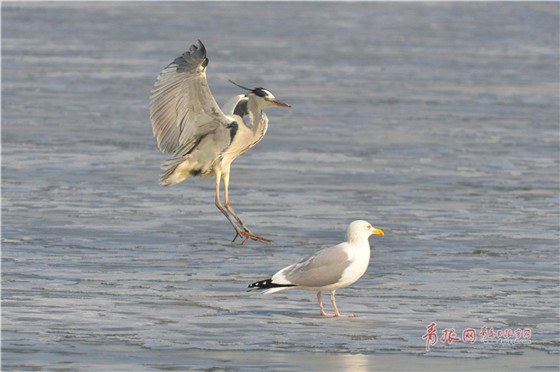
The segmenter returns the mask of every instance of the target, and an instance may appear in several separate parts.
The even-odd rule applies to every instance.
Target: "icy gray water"
[[[336,370],[410,369],[428,361],[430,368],[462,369],[474,360],[487,368],[497,359],[540,370],[557,370],[559,346],[559,184],[558,3],[2,3],[2,370],[199,370],[203,369]],[[264,86],[294,108],[268,110],[270,129],[261,143],[234,162],[230,190],[233,207],[253,231],[274,241],[269,246],[254,242],[232,245],[233,230],[215,207],[213,180],[193,178],[175,187],[161,188],[157,182],[164,157],[157,149],[149,121],[148,94],[159,71],[198,38],[205,42],[210,60],[207,79],[219,103],[240,92],[228,79],[250,86]],[[314,292],[288,291],[271,296],[245,292],[248,283],[262,278],[318,249],[342,241],[346,224],[359,217],[386,231],[385,237],[372,237],[373,255],[367,274],[354,285],[336,293],[340,311],[359,315],[353,319],[321,319]],[[531,330],[530,344],[515,345],[438,341],[427,354],[424,336],[431,321],[437,323],[438,337],[453,327],[460,338],[464,329]]]

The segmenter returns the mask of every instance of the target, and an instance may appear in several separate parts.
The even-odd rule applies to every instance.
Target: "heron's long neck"
[[[268,127],[268,119],[266,115],[262,110],[262,109],[253,99],[249,99],[248,108],[251,126],[251,130],[254,136],[257,141],[261,139],[264,135]]]

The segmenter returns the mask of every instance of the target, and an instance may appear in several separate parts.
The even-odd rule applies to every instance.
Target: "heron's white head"
[[[260,87],[252,90],[248,95],[254,95],[258,102],[260,107],[291,107],[291,106],[275,98],[273,94],[268,90],[264,88]]]
[[[253,89],[247,88],[236,83],[230,80],[230,82],[239,87],[250,92],[247,93],[247,97],[252,97],[257,103],[261,108],[266,107],[286,107],[288,108],[292,106],[285,103],[275,98],[273,94],[268,90],[262,87],[258,87]]]
[[[383,236],[384,232],[381,230],[374,227],[366,221],[362,220],[356,220],[351,223],[348,227],[347,232],[347,241],[350,242],[363,240],[367,240],[371,235],[378,235]]]

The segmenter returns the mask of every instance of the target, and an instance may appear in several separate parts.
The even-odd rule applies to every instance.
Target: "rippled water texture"
[[[2,354],[4,370],[179,370],[190,369],[349,370],[485,367],[509,364],[522,369],[557,370],[559,346],[559,272],[558,3],[2,3]],[[214,205],[214,181],[196,178],[166,189],[158,185],[159,167],[166,157],[158,151],[150,129],[148,96],[158,72],[198,38],[205,42],[210,60],[208,81],[220,104],[240,92],[228,79],[250,86],[265,86],[293,109],[268,109],[270,128],[264,140],[232,164],[231,204],[253,231],[274,241],[269,246],[254,242],[232,245],[233,230]],[[363,279],[336,294],[340,311],[359,315],[353,319],[321,319],[314,293],[294,290],[268,296],[245,291],[249,282],[264,278],[308,254],[341,241],[348,222],[364,218],[385,231],[385,237],[372,236],[373,257]],[[445,331],[483,328],[531,330],[530,344],[512,345],[440,341]],[[435,321],[440,339],[427,354],[425,334],[430,323]]]

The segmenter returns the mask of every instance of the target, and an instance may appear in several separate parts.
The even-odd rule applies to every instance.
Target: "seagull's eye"
[[[370,226],[369,224],[367,227],[368,230],[371,230],[372,228],[371,224]]]

